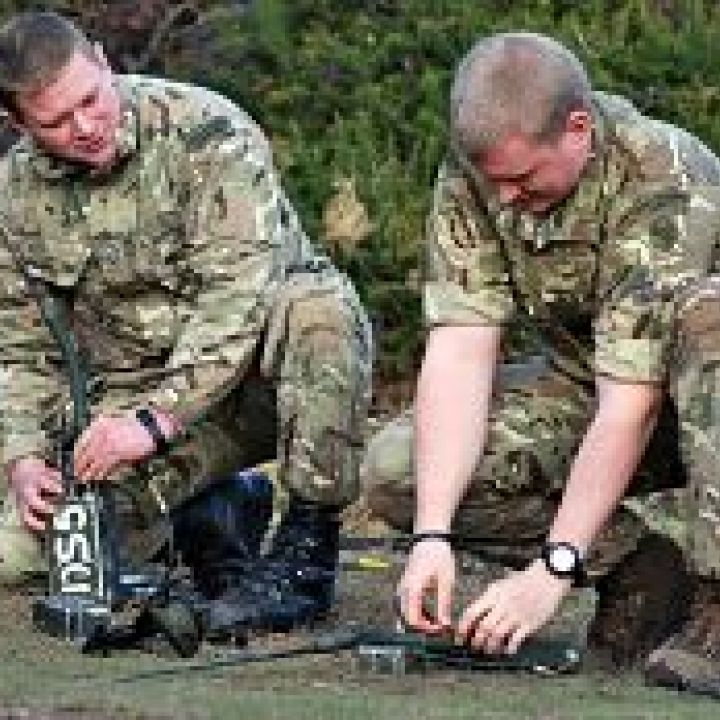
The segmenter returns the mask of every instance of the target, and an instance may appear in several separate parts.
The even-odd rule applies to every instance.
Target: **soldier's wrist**
[[[421,543],[436,542],[444,543],[452,548],[454,536],[451,532],[444,530],[426,530],[414,532],[410,538],[410,549]]]
[[[135,412],[135,418],[141,424],[152,440],[154,445],[155,453],[161,455],[167,452],[169,448],[168,438],[163,431],[154,411],[146,407],[140,407]]]
[[[181,431],[181,423],[172,414],[167,411],[154,406],[149,408],[156,421],[156,422],[167,441],[173,440]]]

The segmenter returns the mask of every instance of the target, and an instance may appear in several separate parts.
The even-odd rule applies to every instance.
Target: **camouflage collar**
[[[110,173],[124,160],[135,154],[138,148],[139,109],[137,99],[133,93],[130,85],[121,77],[115,76],[115,85],[120,96],[121,106],[120,122],[116,131],[117,153],[113,166],[104,175]],[[32,170],[42,177],[49,180],[58,180],[68,176],[93,175],[94,171],[87,166],[77,163],[73,163],[49,154],[28,138],[26,142],[30,156],[30,163]]]

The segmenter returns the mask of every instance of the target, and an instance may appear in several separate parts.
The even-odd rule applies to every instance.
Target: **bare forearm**
[[[415,423],[415,470],[417,482],[417,504],[415,520],[415,531],[432,530],[447,531],[483,448],[492,389],[492,380],[497,360],[500,332],[497,328],[441,328],[455,331],[454,340],[458,338],[457,331],[468,330],[465,343],[443,342],[442,334],[431,338],[418,382]]]
[[[549,534],[549,540],[571,542],[585,553],[624,495],[641,458],[655,425],[657,414],[653,413],[641,419],[623,422],[613,417],[606,417],[599,413],[590,426],[574,461],[561,503]]]

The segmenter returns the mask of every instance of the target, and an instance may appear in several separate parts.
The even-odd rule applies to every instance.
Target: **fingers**
[[[478,631],[472,642],[473,647],[488,653],[493,654],[501,652],[504,648],[509,635],[516,629],[518,623],[516,619],[503,614],[500,612],[493,612],[486,617],[478,627]]]
[[[107,441],[107,433],[109,418],[100,416],[85,430],[77,441],[74,453],[74,468],[77,479],[81,482],[89,483],[104,480],[114,469],[116,461]]]
[[[403,618],[407,627],[420,632],[433,635],[448,631],[452,626],[451,614],[452,580],[444,577],[431,576],[418,579],[414,579],[416,584],[402,583],[398,596]]]
[[[511,575],[490,585],[485,592],[465,610],[458,625],[458,638],[476,649],[490,653],[506,652],[510,654],[515,653],[528,636],[538,630],[551,616],[564,592],[564,587],[549,583],[544,575],[536,577],[531,569]]]
[[[32,530],[40,532],[45,529],[46,520],[54,511],[54,505],[43,497],[41,493],[41,487],[39,483],[36,487],[29,488],[22,499],[22,519],[26,526]]]
[[[434,633],[437,629],[436,624],[432,622],[432,618],[425,613],[424,608],[424,602],[429,589],[421,586],[412,586],[401,591],[401,606],[407,625],[412,629],[427,633]]]
[[[503,618],[502,611],[498,608],[493,608],[481,616],[477,617],[466,635],[466,642],[472,647],[477,650],[485,650],[487,643],[494,643],[494,638],[493,634],[496,627]]]
[[[32,510],[26,505],[21,512],[21,518],[26,527],[35,532],[41,532],[45,530],[45,521],[44,519],[33,514]]]
[[[14,488],[22,521],[27,528],[33,531],[39,532],[45,530],[46,520],[54,511],[56,502],[63,489],[58,471],[47,466],[43,463],[39,463],[32,471],[21,478],[15,478],[16,484]]]
[[[84,469],[92,454],[91,449],[91,442],[93,438],[96,425],[96,420],[87,427],[76,441],[74,451],[74,455],[73,460],[76,473]]]
[[[104,480],[109,475],[111,466],[109,459],[103,458],[94,458],[86,465],[83,479],[87,482],[96,482]]]
[[[39,492],[27,495],[25,503],[29,510],[36,515],[44,516],[51,515],[54,511],[54,505],[43,497]]]
[[[468,631],[464,636],[465,643],[477,651],[492,654],[503,652],[510,652],[510,642],[515,639],[514,652],[527,634],[526,629],[522,628],[518,620],[496,609],[481,617],[477,617],[474,622],[470,624]]]
[[[401,615],[408,627],[414,630],[429,634],[436,634],[446,630],[451,626],[451,598],[455,575],[455,563],[451,547],[445,543],[426,542],[415,545],[408,559],[407,565],[398,589],[398,593]],[[434,610],[429,613],[426,604],[430,600]]]
[[[74,453],[74,469],[77,479],[83,482],[89,482],[95,479],[100,459],[103,455],[102,438],[102,432],[101,419],[95,421],[85,430],[77,441]]]
[[[530,634],[531,628],[522,626],[515,629],[510,635],[507,644],[506,652],[509,654],[515,654],[528,636]]]
[[[495,586],[491,585],[480,598],[467,607],[463,613],[457,627],[456,636],[459,643],[469,643],[474,634],[478,624],[493,607],[495,600]]]
[[[470,645],[475,650],[491,653],[501,652],[506,644],[518,630],[521,624],[516,615],[508,610],[502,600],[498,584],[492,584],[482,596],[465,610],[458,625],[457,634],[457,641]]]
[[[45,494],[53,496],[59,496],[63,491],[60,473],[53,469],[48,469],[46,473],[40,481],[40,488]]]
[[[517,630],[517,620],[505,617],[495,628],[490,640],[486,645],[486,651],[492,654],[503,652],[507,652],[507,644],[509,637]]]
[[[450,583],[444,582],[439,582],[437,588],[437,621],[439,626],[444,629],[452,628],[452,617],[451,613],[452,607],[452,587]]]

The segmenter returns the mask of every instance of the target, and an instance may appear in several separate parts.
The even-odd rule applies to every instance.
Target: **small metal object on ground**
[[[389,675],[404,675],[408,670],[407,658],[408,654],[406,648],[398,646],[370,644],[359,644],[354,651],[355,668],[362,673],[367,673]]]

